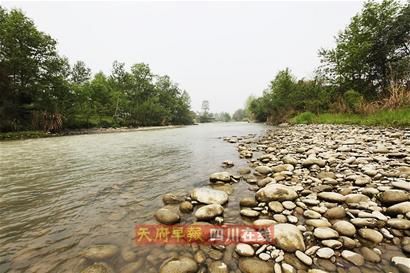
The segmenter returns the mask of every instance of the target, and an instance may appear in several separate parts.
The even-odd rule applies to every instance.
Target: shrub
[[[363,101],[363,97],[359,92],[352,90],[348,90],[350,91],[345,92],[343,96],[346,103],[348,107],[351,112],[357,112],[360,105],[361,105]]]
[[[292,119],[292,122],[298,124],[310,124],[314,122],[316,115],[311,112],[304,112],[299,114]]]

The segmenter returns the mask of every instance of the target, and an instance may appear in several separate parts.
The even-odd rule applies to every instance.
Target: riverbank
[[[291,123],[296,124],[348,124],[353,125],[376,126],[382,126],[403,127],[410,126],[410,107],[401,109],[387,110],[379,111],[368,115],[362,114],[334,113],[315,114],[308,112],[301,113],[296,116],[290,120]]]
[[[247,273],[266,272],[270,273],[287,272],[410,272],[410,219],[410,180],[409,133],[400,129],[334,125],[299,125],[276,127],[257,139],[252,136],[224,138],[227,142],[236,144],[240,157],[247,160],[248,166],[234,169],[228,160],[225,164],[231,170],[210,174],[208,187],[195,188],[186,196],[167,194],[163,197],[165,206],[155,213],[155,219],[165,225],[183,222],[192,212],[194,222],[206,221],[215,225],[234,224],[274,225],[274,242],[260,245],[245,242],[230,244],[226,246],[192,246],[190,254],[185,250],[180,252],[169,245],[169,251],[172,259],[159,261],[161,273],[176,272],[240,272]],[[227,204],[237,209],[240,215],[233,223],[227,217]],[[237,188],[247,183],[247,196],[236,203]],[[149,261],[146,265],[150,270]]]
[[[96,134],[117,133],[124,132],[145,131],[166,129],[177,128],[182,128],[188,125],[170,125],[168,126],[153,126],[133,128],[122,127],[120,128],[95,128],[85,129],[67,130],[60,133],[49,133],[42,131],[30,131],[10,132],[6,132],[0,133],[0,141],[17,140],[39,138],[55,137],[73,135],[92,134]]]

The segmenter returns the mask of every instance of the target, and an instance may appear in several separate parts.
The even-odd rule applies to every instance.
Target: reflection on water
[[[224,159],[236,160],[238,155],[233,145],[226,144],[217,137],[258,133],[264,129],[263,125],[243,123],[230,123],[226,124],[207,124],[175,129],[95,135],[87,135],[5,142],[0,144],[0,272],[72,272],[72,261],[78,256],[79,252],[90,244],[111,242],[121,246],[131,244],[134,223],[154,222],[152,215],[161,205],[161,196],[168,192],[186,192],[199,185],[207,184],[207,178],[210,173],[221,169],[220,164]]]

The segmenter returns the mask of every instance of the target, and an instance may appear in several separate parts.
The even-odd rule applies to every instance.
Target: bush
[[[304,112],[299,114],[292,119],[292,123],[301,124],[310,124],[314,122],[316,115],[311,112]]]
[[[356,113],[358,110],[363,101],[363,96],[358,92],[354,90],[350,90],[344,93],[344,100],[348,107],[350,111]]]

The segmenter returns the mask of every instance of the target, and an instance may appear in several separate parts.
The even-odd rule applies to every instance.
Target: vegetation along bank
[[[319,56],[322,64],[317,68],[313,79],[297,79],[287,68],[279,72],[271,82],[261,97],[251,97],[247,109],[255,120],[276,123],[287,121],[295,117],[292,121],[298,123],[341,123],[375,125],[391,125],[410,126],[410,120],[410,55],[410,4],[392,0],[387,0],[380,2],[371,1],[364,4],[362,11],[352,18],[350,24],[336,36],[336,47],[332,49],[319,49]]]

